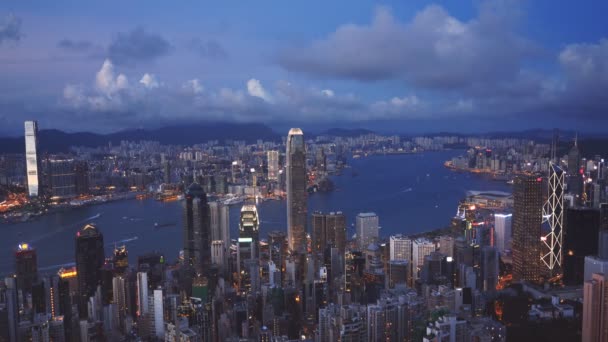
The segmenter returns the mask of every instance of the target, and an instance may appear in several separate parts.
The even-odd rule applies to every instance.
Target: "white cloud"
[[[157,88],[161,85],[154,74],[145,73],[140,80],[139,83],[143,84],[144,87],[148,89],[153,89]]]
[[[260,98],[267,102],[272,102],[272,98],[267,92],[264,88],[259,80],[253,78],[247,81],[247,90],[249,95],[251,96]]]
[[[333,90],[329,89],[325,89],[321,91],[322,94],[327,97],[334,97],[334,95],[335,95]]]
[[[101,68],[96,75],[96,86],[99,91],[105,95],[110,96],[117,92],[128,88],[128,81],[127,77],[123,74],[119,74],[115,77],[114,67],[113,63],[108,59],[106,59],[103,64]]]

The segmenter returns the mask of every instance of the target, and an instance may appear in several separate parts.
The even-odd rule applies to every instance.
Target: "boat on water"
[[[154,227],[157,228],[171,227],[177,225],[174,223],[161,223],[155,222]]]

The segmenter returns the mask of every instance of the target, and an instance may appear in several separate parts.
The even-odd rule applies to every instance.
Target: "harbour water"
[[[462,151],[442,151],[415,154],[366,157],[349,161],[351,168],[345,169],[342,175],[334,177],[335,191],[327,193],[316,193],[309,196],[308,211],[342,211],[347,217],[349,236],[354,233],[353,224],[357,213],[371,211],[379,215],[382,236],[398,233],[411,234],[446,226],[455,212],[458,201],[464,197],[467,190],[491,190],[510,191],[510,185],[481,176],[450,171],[443,166],[444,161],[463,153]],[[37,249],[39,270],[53,271],[62,265],[74,262],[74,236],[79,228],[89,222],[95,222],[103,234],[107,256],[111,253],[114,244],[126,244],[131,264],[136,262],[136,256],[152,251],[161,251],[170,262],[176,259],[182,246],[182,202],[163,202],[148,199],[144,200],[126,200],[79,208],[44,216],[30,222],[0,225],[0,276],[14,271],[14,252],[19,242],[28,242]],[[284,201],[270,200],[259,204],[258,209],[261,221],[261,238],[266,237],[267,232],[274,230],[286,230],[286,207]],[[231,209],[231,237],[236,238],[240,205],[233,205]]]

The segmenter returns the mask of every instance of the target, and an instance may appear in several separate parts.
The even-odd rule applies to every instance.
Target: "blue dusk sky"
[[[4,1],[0,2],[0,134],[20,134],[25,119],[38,119],[41,127],[73,131],[107,132],[130,128],[214,121],[261,122],[278,129],[297,125],[305,128],[354,127],[405,133],[441,131],[468,132],[518,130],[555,127],[588,132],[608,131],[608,0],[587,1],[453,0],[431,2],[419,0],[381,1],[85,1]]]

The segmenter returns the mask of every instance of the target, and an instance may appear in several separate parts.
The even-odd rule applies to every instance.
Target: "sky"
[[[396,133],[449,131],[466,133],[555,127],[595,133],[607,131],[608,113],[608,1],[489,0],[401,1],[186,1],[4,1],[0,3],[0,135],[20,135],[24,120],[38,119],[40,127],[76,131],[110,132],[130,128],[147,128],[199,122],[259,122],[280,130],[295,126],[313,130],[332,127],[363,128]]]

